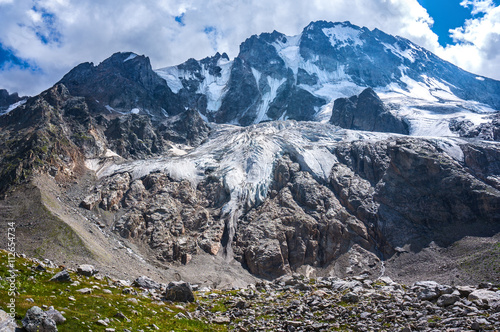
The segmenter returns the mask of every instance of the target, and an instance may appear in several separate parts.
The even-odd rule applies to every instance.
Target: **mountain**
[[[448,126],[449,119],[468,120],[476,124],[488,121],[487,117],[494,110],[500,109],[500,82],[466,72],[406,39],[389,35],[381,31],[358,27],[347,22],[337,23],[321,21],[311,23],[297,36],[286,36],[276,31],[252,36],[242,43],[237,57],[231,61],[224,53],[198,61],[191,59],[181,65],[157,70],[158,75],[164,78],[171,89],[186,99],[189,106],[194,107],[210,121],[243,125],[248,125],[265,121],[282,119],[329,121],[333,103],[338,98],[347,98],[360,93],[367,87],[372,88],[397,116],[405,118],[410,125],[410,134],[427,136],[440,135],[453,135]]]
[[[250,37],[241,46],[239,56],[232,60],[224,53],[198,61],[191,59],[180,65],[154,71],[147,57],[128,52],[115,54],[98,65],[84,63],[74,68],[52,87],[0,117],[0,191],[3,205],[17,207],[4,213],[16,222],[19,251],[61,261],[93,263],[102,271],[125,278],[146,273],[172,279],[181,279],[212,286],[239,287],[259,278],[272,280],[287,274],[299,273],[311,276],[387,275],[404,282],[430,278],[449,283],[498,282],[497,246],[500,229],[500,175],[499,116],[499,82],[467,73],[405,39],[345,23],[311,22],[299,36],[291,37],[275,32]]]
[[[59,82],[65,85],[68,90],[72,95],[85,97],[93,112],[110,113],[125,113],[146,114],[155,119],[164,119],[170,115],[178,114],[185,109],[179,103],[178,98],[167,85],[165,81],[156,75],[152,69],[149,58],[128,52],[115,54],[95,67],[92,63],[82,63],[65,75]]]
[[[8,91],[4,89],[0,89],[0,114],[8,113],[8,112],[17,107],[26,101],[27,97],[26,96],[22,97],[19,96],[18,93],[14,93],[10,94],[9,93]]]

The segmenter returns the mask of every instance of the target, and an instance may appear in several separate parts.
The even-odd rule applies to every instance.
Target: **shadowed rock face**
[[[85,97],[90,108],[93,112],[108,113],[115,111],[128,113],[133,109],[138,109],[139,113],[151,115],[153,120],[161,120],[168,116],[180,113],[183,109],[179,97],[172,92],[164,80],[153,71],[148,57],[136,55],[132,53],[116,53],[95,67],[92,63],[82,63],[76,67],[63,77],[59,83],[64,84],[72,95]]]
[[[16,103],[22,100],[28,98],[26,97],[20,97],[17,92],[11,94],[10,95],[8,91],[4,89],[0,89],[0,111],[2,111],[6,109],[11,105]]]
[[[367,88],[358,96],[353,96],[349,98],[340,98],[335,100],[330,123],[334,124],[346,129],[382,132],[389,132],[409,135],[409,126],[407,122],[391,113],[390,111],[371,88]]]

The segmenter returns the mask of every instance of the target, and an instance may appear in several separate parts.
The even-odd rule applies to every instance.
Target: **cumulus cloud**
[[[276,30],[289,35],[299,34],[306,25],[315,20],[340,21],[350,21],[354,24],[372,29],[378,28],[388,33],[403,36],[456,62],[453,49],[440,49],[437,36],[431,30],[433,20],[417,0],[298,0],[294,1],[272,0],[146,0],[142,1],[124,0],[20,0],[14,1],[0,0],[0,44],[20,58],[38,68],[37,72],[14,67],[0,71],[0,85],[22,93],[35,94],[53,84],[75,65],[87,61],[98,63],[118,51],[131,51],[149,56],[155,68],[178,64],[192,57],[198,59],[212,55],[217,51],[228,53],[231,58],[237,56],[240,44],[251,35]],[[481,3],[490,1],[464,0],[463,5],[474,6],[474,10],[484,10]],[[470,35],[473,28],[473,22],[462,32],[457,31],[454,35],[457,39]],[[495,49],[487,51],[485,39],[482,52],[494,53]],[[491,13],[491,6],[485,6],[490,11],[483,18]],[[469,63],[461,60],[460,65]],[[476,67],[466,67],[472,71]]]
[[[464,26],[451,30],[450,33],[456,44],[450,45],[443,49],[437,50],[437,54],[446,59],[469,71],[489,77],[500,79],[500,6],[495,6],[492,0],[464,0],[460,4],[465,7],[471,7],[473,14],[479,16],[466,21]]]

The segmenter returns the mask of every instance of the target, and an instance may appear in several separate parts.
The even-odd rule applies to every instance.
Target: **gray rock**
[[[56,324],[64,323],[66,320],[66,318],[57,310],[55,310],[53,306],[50,306],[48,310],[46,311],[45,312],[48,318],[52,319]]]
[[[177,282],[173,282],[169,283],[166,289],[165,294],[165,299],[170,301],[179,302],[194,302],[194,295],[191,287],[189,283],[181,281]]]
[[[440,296],[437,301],[437,305],[441,307],[445,307],[451,305],[460,300],[460,297],[455,295],[449,294],[444,294]]]
[[[14,332],[16,331],[17,325],[15,319],[6,312],[0,309],[0,331],[5,332]]]
[[[468,286],[457,286],[457,289],[462,297],[468,297],[470,293],[472,293],[475,289],[475,288]]]
[[[28,332],[54,332],[58,331],[56,323],[53,319],[49,318],[47,314],[40,308],[35,306],[28,310],[25,316],[22,321],[23,328]]]
[[[160,289],[161,287],[161,285],[153,280],[146,276],[141,276],[134,280],[134,284],[135,286],[147,289]]]
[[[88,264],[84,264],[77,267],[77,273],[84,276],[88,276],[88,277],[92,276],[98,272],[99,271],[95,269],[94,266]]]
[[[480,303],[490,305],[500,302],[500,294],[497,293],[489,290],[483,289],[478,289],[469,294],[468,299],[470,301],[477,301]]]
[[[53,276],[50,280],[50,281],[65,282],[71,282],[72,280],[67,270],[62,270],[64,271],[59,272]]]
[[[359,296],[356,294],[352,292],[348,292],[348,293],[342,296],[341,300],[348,303],[358,303],[360,300]]]
[[[81,288],[83,289],[79,289],[75,291],[78,292],[82,294],[90,294],[92,293],[92,289],[90,288]]]

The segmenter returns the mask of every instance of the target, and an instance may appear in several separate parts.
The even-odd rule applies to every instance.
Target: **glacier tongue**
[[[192,150],[188,154],[181,156],[173,156],[108,165],[99,172],[99,178],[128,171],[135,180],[153,172],[162,170],[177,180],[188,180],[195,186],[207,173],[222,179],[225,187],[230,194],[230,201],[222,208],[230,240],[234,234],[239,216],[246,208],[258,205],[266,199],[272,181],[274,165],[280,156],[288,154],[299,163],[302,169],[308,171],[321,182],[327,182],[332,168],[337,160],[330,150],[335,144],[346,139],[355,139],[377,135],[368,133],[348,137],[349,132],[329,124],[310,122],[277,121],[244,127],[228,125],[216,125],[210,139],[204,144]],[[231,241],[226,246],[227,257],[231,259]]]

